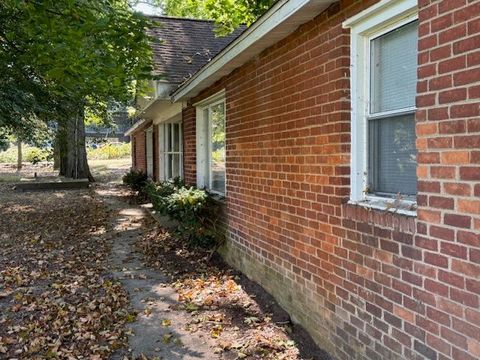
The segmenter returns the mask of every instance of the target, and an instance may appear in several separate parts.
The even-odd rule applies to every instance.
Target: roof
[[[194,97],[200,92],[245,63],[266,49],[295,31],[301,25],[312,19],[338,0],[279,0],[254,23],[217,54],[214,58],[199,69],[194,75],[189,78],[171,94],[174,102]]]
[[[161,75],[167,81],[172,83],[179,84],[190,78],[196,72],[236,38],[246,29],[243,26],[227,36],[221,37],[217,37],[214,32],[215,24],[213,21],[184,18],[178,18],[162,16],[151,16],[152,19],[158,21],[158,26],[148,30],[149,35],[161,40],[152,44],[154,56],[155,75]]]

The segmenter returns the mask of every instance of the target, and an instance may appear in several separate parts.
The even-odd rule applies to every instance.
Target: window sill
[[[357,201],[353,200],[349,200],[348,203],[349,204],[360,206],[366,208],[378,210],[396,214],[404,215],[410,217],[417,217],[417,205],[415,201],[403,200],[397,201],[399,200],[385,198],[374,196],[368,196],[363,200]]]
[[[225,203],[226,201],[226,199],[225,194],[223,194],[209,190],[207,190],[208,193],[213,200],[218,202],[221,203]]]

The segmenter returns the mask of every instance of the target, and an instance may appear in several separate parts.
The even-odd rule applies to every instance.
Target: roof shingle
[[[152,46],[154,55],[155,75],[161,75],[166,81],[177,84],[182,83],[190,77],[244,31],[246,27],[241,27],[229,35],[222,37],[216,37],[214,31],[215,24],[211,21],[168,17],[160,16],[153,16],[151,17],[160,24],[149,30],[148,34],[160,40],[158,43],[153,43]]]

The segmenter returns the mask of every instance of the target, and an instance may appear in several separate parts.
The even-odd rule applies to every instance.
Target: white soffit
[[[202,68],[191,78],[176,90],[172,95],[172,99],[174,102],[187,99],[195,96],[201,91],[239,67],[258,54],[267,48],[273,45],[293,32],[301,25],[309,21],[319,14],[329,6],[335,2],[335,0],[280,0],[261,17],[236,39],[224,49]]]

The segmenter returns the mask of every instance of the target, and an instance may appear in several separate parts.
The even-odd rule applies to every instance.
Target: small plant
[[[162,214],[168,215],[179,222],[178,233],[192,246],[197,246],[205,248],[214,248],[220,243],[221,235],[216,229],[216,224],[218,217],[218,207],[215,202],[207,192],[193,187],[186,187],[184,182],[179,178],[178,178],[158,184],[148,183],[145,188],[145,192],[152,203],[155,210]]]
[[[182,179],[178,177],[159,183],[148,183],[145,188],[145,192],[152,203],[154,209],[160,213],[164,215],[168,214],[168,203],[169,197],[179,189],[185,186],[185,185]]]
[[[124,184],[125,184],[130,187],[133,191],[137,191],[140,193],[142,193],[148,182],[148,177],[146,173],[142,171],[133,169],[124,175],[122,179]]]
[[[168,206],[168,213],[175,219],[179,220],[179,226],[178,230],[180,234],[184,236],[190,245],[205,248],[213,248],[219,243],[218,238],[214,228],[208,226],[204,220],[205,216],[209,209],[208,205],[211,204],[209,195],[205,191],[191,187],[187,188],[183,187],[169,197]]]
[[[25,161],[30,162],[33,164],[37,164],[43,161],[48,161],[52,159],[53,157],[53,153],[52,149],[43,149],[35,147],[29,147],[26,151],[25,157]]]

